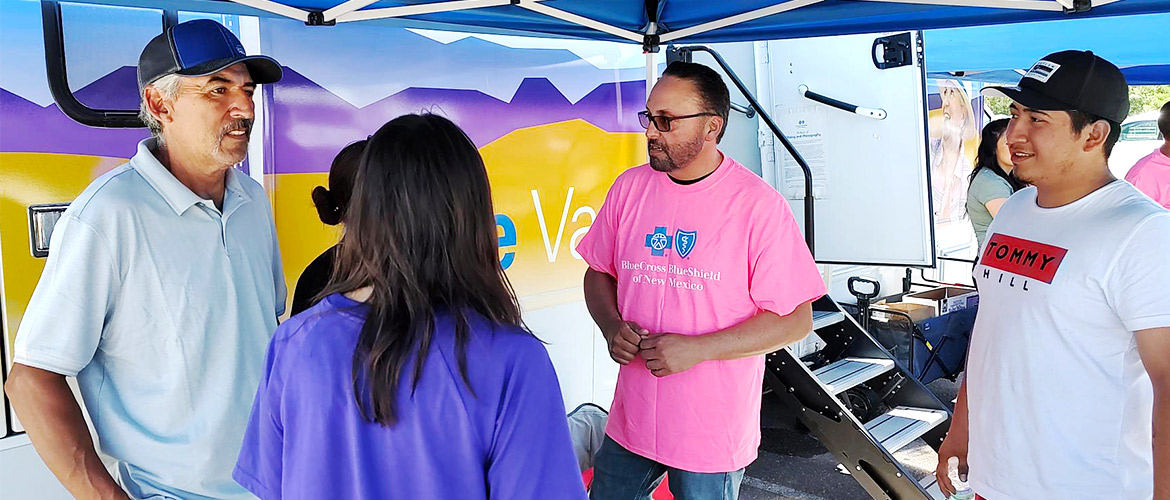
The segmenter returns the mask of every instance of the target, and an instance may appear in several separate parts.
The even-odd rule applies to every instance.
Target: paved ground
[[[837,472],[837,460],[812,436],[792,429],[779,420],[777,408],[770,397],[765,396],[762,417],[763,432],[760,458],[748,468],[741,490],[741,500],[866,500],[871,499],[851,476]],[[920,440],[896,453],[895,457],[920,477],[933,472],[937,458],[933,450]],[[943,401],[949,403],[955,396],[958,387],[952,382],[942,379],[927,386]]]

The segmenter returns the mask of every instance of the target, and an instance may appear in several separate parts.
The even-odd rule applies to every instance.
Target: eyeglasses
[[[650,115],[649,111],[642,111],[638,113],[639,122],[642,127],[648,129],[652,121],[656,129],[661,132],[670,132],[672,121],[703,116],[720,116],[715,113],[702,113],[680,116]]]

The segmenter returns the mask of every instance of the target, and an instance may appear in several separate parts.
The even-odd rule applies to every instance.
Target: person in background
[[[484,500],[585,499],[585,491],[572,444],[556,374],[544,345],[522,325],[520,308],[499,261],[495,220],[486,168],[474,144],[454,123],[435,114],[405,115],[386,123],[369,141],[355,179],[335,274],[322,301],[282,324],[273,337],[233,478],[263,500],[325,499]]]
[[[1162,146],[1137,162],[1126,175],[1126,179],[1142,192],[1153,199],[1164,208],[1170,209],[1170,101],[1162,106],[1158,121],[1158,129],[1164,141]]]
[[[343,222],[351,194],[355,175],[368,140],[364,139],[347,145],[339,152],[331,164],[328,180],[329,189],[322,186],[315,187],[311,196],[321,222],[327,225],[335,226]],[[315,258],[304,270],[297,281],[291,306],[291,315],[295,315],[307,309],[317,302],[328,283],[335,264],[338,246],[334,245]]]
[[[1000,119],[991,122],[984,126],[974,169],[971,175],[966,204],[967,211],[980,248],[983,246],[987,229],[1000,208],[1010,195],[1026,185],[1010,174],[1013,168],[1004,133],[1010,119]]]

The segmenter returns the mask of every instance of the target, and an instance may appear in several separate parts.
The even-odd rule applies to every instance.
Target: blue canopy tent
[[[411,25],[439,25],[453,30],[505,32],[545,36],[561,36],[640,43],[651,49],[669,42],[703,43],[798,38],[857,33],[963,27],[1075,18],[1092,18],[1170,12],[1170,0],[742,0],[719,2],[700,0],[278,0],[76,0],[89,3],[249,15],[290,17],[313,25],[352,22],[388,22]]]
[[[1015,83],[1034,61],[1046,54],[1068,48],[1091,50],[1121,67],[1131,85],[1170,84],[1170,53],[1167,49],[1165,32],[1170,25],[1170,14],[1163,13],[1040,22],[934,30],[923,33],[928,76],[935,78],[947,78],[994,83]]]

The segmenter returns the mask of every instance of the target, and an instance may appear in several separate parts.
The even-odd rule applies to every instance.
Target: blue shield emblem
[[[689,255],[695,247],[697,238],[697,231],[684,231],[680,229],[676,231],[674,238],[674,246],[677,253],[680,257],[685,258],[689,256]]]

